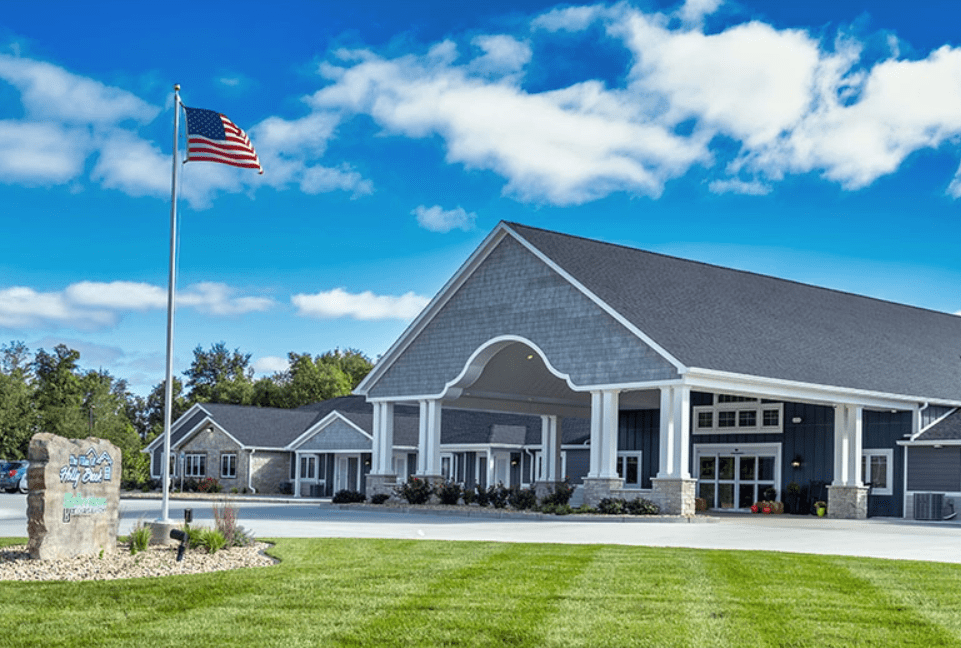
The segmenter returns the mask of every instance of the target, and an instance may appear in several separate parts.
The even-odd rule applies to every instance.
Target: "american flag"
[[[188,142],[186,161],[206,161],[220,163],[239,167],[256,169],[263,174],[258,157],[246,133],[224,115],[212,110],[183,107],[186,113]]]

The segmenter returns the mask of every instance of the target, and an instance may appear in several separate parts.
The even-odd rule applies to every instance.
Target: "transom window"
[[[731,433],[782,433],[783,403],[762,403],[760,399],[734,395],[716,394],[712,405],[694,407],[694,433],[704,434]]]

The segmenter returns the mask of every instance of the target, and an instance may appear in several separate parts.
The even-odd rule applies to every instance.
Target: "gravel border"
[[[181,562],[176,562],[177,546],[156,545],[132,556],[128,544],[119,543],[115,551],[98,556],[83,556],[61,560],[37,560],[30,558],[25,544],[0,548],[0,581],[81,581],[144,578],[215,572],[235,569],[272,566],[280,562],[264,553],[270,544],[257,542],[247,547],[236,547],[221,550],[214,554],[209,554],[204,550],[188,550]]]

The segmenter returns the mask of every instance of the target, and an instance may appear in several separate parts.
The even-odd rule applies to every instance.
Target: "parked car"
[[[0,466],[0,489],[12,493],[18,490],[22,493],[28,493],[27,480],[27,470],[29,466],[29,462],[25,461],[11,461]]]

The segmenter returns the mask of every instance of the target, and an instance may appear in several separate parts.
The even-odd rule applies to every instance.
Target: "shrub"
[[[476,495],[475,499],[479,506],[486,507],[490,505],[489,490],[479,485],[477,485],[474,490]]]
[[[490,486],[487,491],[488,498],[493,508],[502,509],[507,506],[510,489],[504,486],[503,483],[499,483],[495,486]]]
[[[407,482],[397,488],[397,494],[409,503],[415,505],[425,504],[429,502],[434,490],[427,481],[416,477],[410,477]]]
[[[632,515],[656,515],[660,513],[660,507],[655,503],[649,500],[642,498],[636,498],[636,499],[626,502],[625,507],[626,512]]]
[[[204,493],[218,493],[223,489],[218,480],[212,477],[206,477],[200,481],[197,487],[197,491]]]
[[[457,505],[462,495],[462,489],[459,483],[453,482],[447,482],[438,488],[436,492],[441,503],[445,505]]]
[[[598,513],[609,515],[621,515],[625,513],[626,500],[618,498],[604,498],[598,503],[597,507]]]
[[[130,549],[130,554],[135,554],[142,551],[145,551],[148,547],[152,538],[152,531],[150,527],[144,524],[143,520],[139,520],[129,537]]]
[[[577,508],[573,510],[573,513],[582,514],[596,514],[598,511],[592,507],[586,504],[583,504]]]
[[[572,513],[575,511],[567,504],[545,504],[547,505],[542,505],[540,509],[543,513],[559,515],[567,515]]]
[[[556,484],[546,496],[541,501],[541,505],[568,505],[573,494],[575,487],[566,482],[561,484]]]
[[[286,481],[279,484],[279,490],[280,494],[287,495],[293,495],[293,482]],[[246,494],[246,487],[244,491]]]
[[[514,487],[510,489],[508,496],[508,502],[513,509],[520,510],[527,510],[535,508],[537,504],[537,496],[533,489],[529,488],[524,488]]]
[[[194,478],[189,477],[182,480],[181,492],[196,492],[199,486],[199,482]]]
[[[366,501],[366,495],[358,491],[344,489],[335,493],[332,499],[333,503],[341,504],[346,503],[362,503]]]
[[[373,495],[370,500],[372,504],[379,505],[384,504],[390,497],[390,495],[386,493],[378,493],[380,494]]]
[[[464,488],[461,495],[465,505],[471,505],[477,501],[477,492],[476,488],[473,487],[469,488]]]
[[[223,535],[219,530],[210,528],[200,528],[197,535],[199,536],[198,542],[198,546],[205,548],[210,554],[214,554],[218,551],[226,546],[226,540]]]

